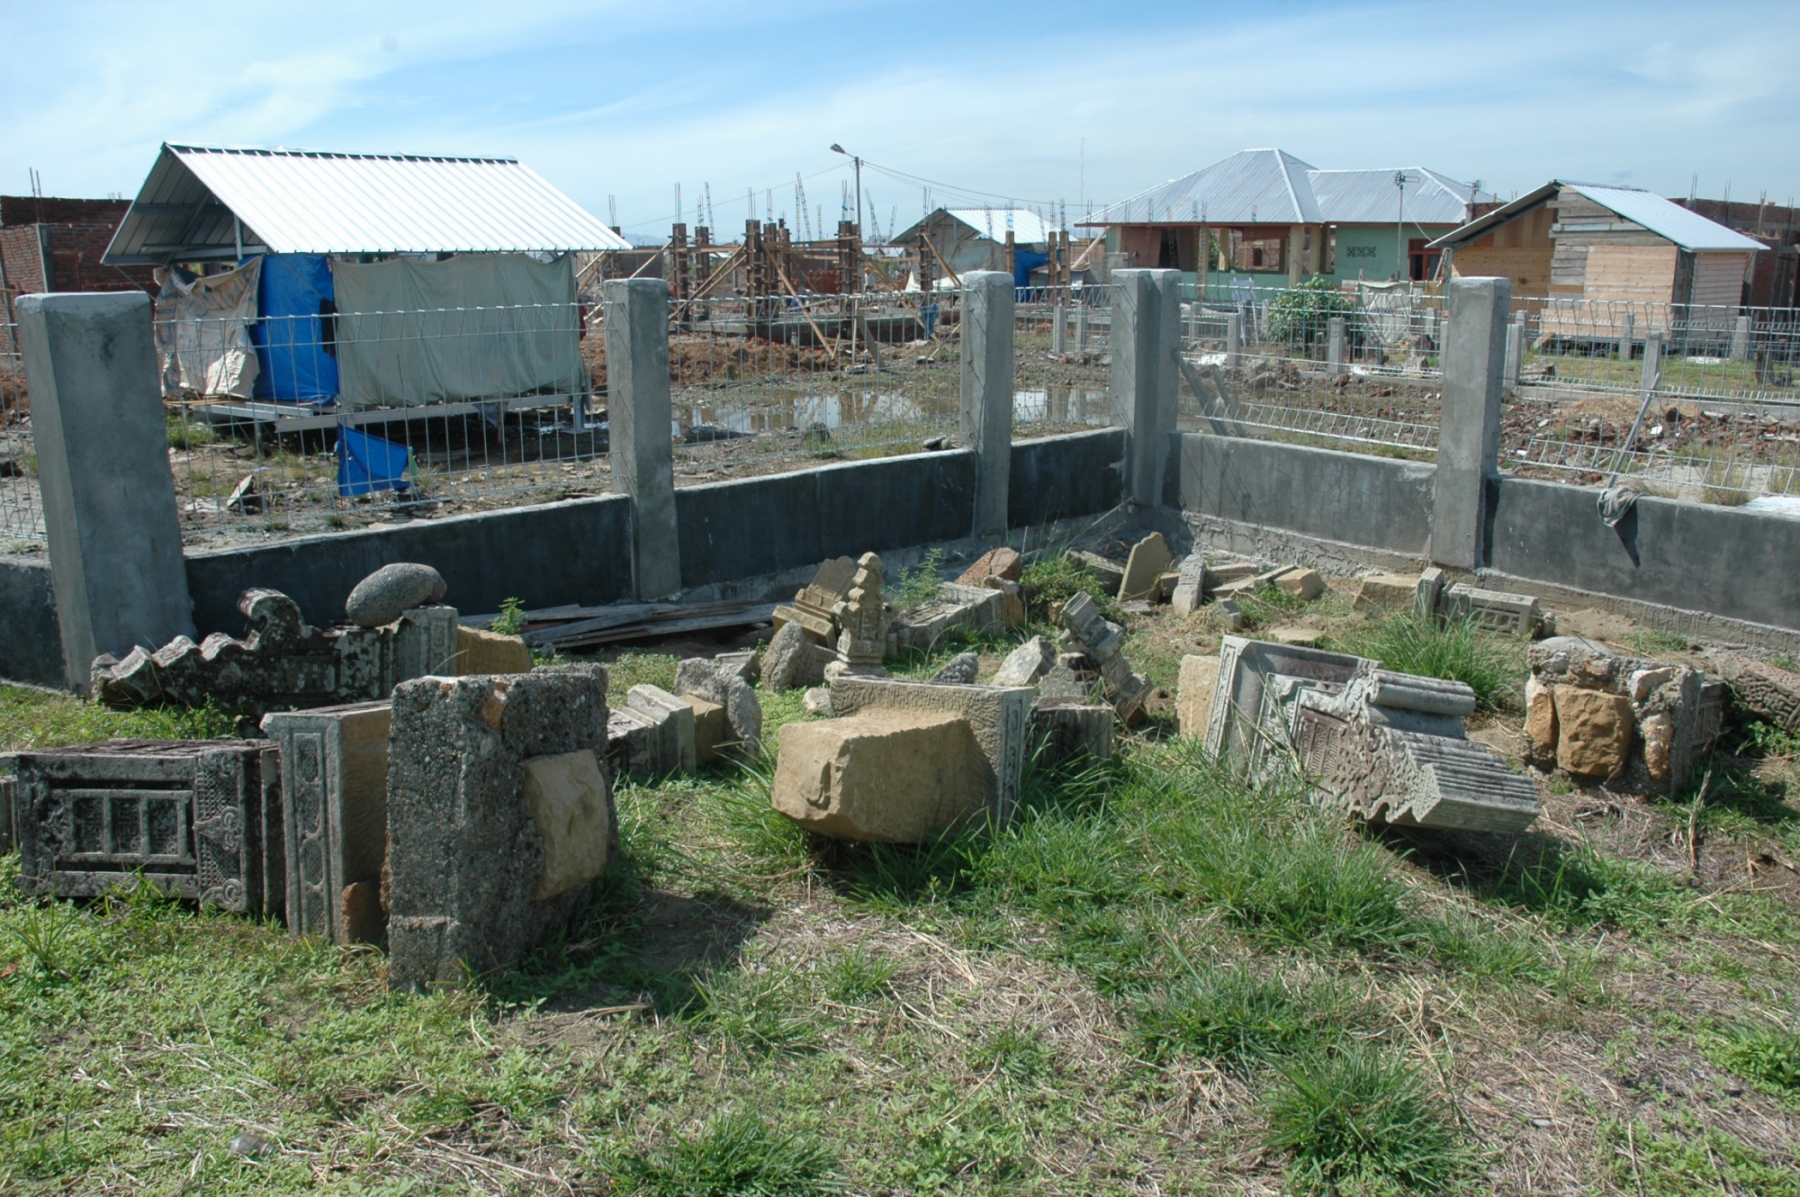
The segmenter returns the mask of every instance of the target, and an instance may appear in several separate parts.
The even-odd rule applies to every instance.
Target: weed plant
[[[1343,633],[1329,647],[1378,660],[1389,670],[1463,682],[1474,690],[1479,708],[1491,710],[1517,704],[1517,697],[1522,691],[1525,668],[1522,648],[1485,631],[1469,620],[1454,620],[1441,624],[1419,620],[1409,614],[1393,614]]]

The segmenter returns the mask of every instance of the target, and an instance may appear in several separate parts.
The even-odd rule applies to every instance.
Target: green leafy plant
[[[522,600],[516,597],[510,597],[502,600],[500,612],[489,625],[489,630],[501,635],[513,636],[519,634],[525,626],[526,618]]]
[[[1360,330],[1354,320],[1356,309],[1354,302],[1340,290],[1337,283],[1321,274],[1280,292],[1269,305],[1266,329],[1270,340],[1308,347],[1326,342],[1328,332],[1328,320],[1332,317],[1346,317],[1346,351],[1352,341],[1360,339]]]
[[[1098,574],[1083,564],[1060,553],[1043,556],[1029,563],[1022,572],[1021,587],[1034,618],[1051,619],[1061,605],[1077,593],[1085,592],[1093,599],[1104,617],[1117,622],[1123,622],[1123,613],[1119,608],[1114,593],[1104,586]]]
[[[944,552],[935,548],[928,551],[916,565],[903,571],[898,585],[895,589],[896,606],[907,608],[917,607],[935,600],[943,585],[942,572],[944,564]]]
[[[712,1117],[692,1136],[678,1136],[665,1147],[619,1160],[614,1164],[627,1191],[650,1197],[794,1197],[841,1191],[829,1176],[833,1161],[816,1134],[785,1134],[747,1111],[733,1111]]]
[[[1707,1053],[1717,1063],[1761,1088],[1778,1093],[1800,1095],[1800,1027],[1769,1024],[1737,1026],[1712,1042]]]

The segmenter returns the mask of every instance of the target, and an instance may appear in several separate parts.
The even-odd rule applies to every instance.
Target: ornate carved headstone
[[[1122,651],[1124,631],[1120,626],[1103,618],[1091,597],[1084,592],[1079,592],[1065,602],[1058,618],[1063,628],[1060,639],[1064,649],[1081,652],[1094,663],[1104,686],[1106,698],[1122,718],[1129,722],[1138,715],[1151,687],[1144,675],[1134,672]]]
[[[810,641],[829,647],[835,644],[838,629],[834,612],[836,606],[849,592],[858,564],[846,555],[823,563],[810,583],[797,592],[793,605],[778,606],[773,613],[773,627],[777,632],[789,622],[799,624]]]
[[[882,673],[887,645],[887,633],[891,618],[883,599],[883,565],[880,557],[873,552],[862,555],[845,598],[836,604],[834,611],[840,629],[837,642],[837,659],[853,673]]]

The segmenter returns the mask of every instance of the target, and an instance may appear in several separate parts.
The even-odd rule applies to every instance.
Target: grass
[[[512,973],[417,996],[386,993],[384,956],[138,893],[81,903],[26,901],[13,885],[17,856],[0,859],[0,1192],[579,1192],[640,1194],[1027,1193],[1270,1191],[1383,1194],[1495,1191],[1793,1192],[1790,1154],[1800,1116],[1791,994],[1800,942],[1786,901],[1764,887],[1704,890],[1682,874],[1563,830],[1561,815],[1525,837],[1359,833],[1289,779],[1249,788],[1187,739],[1126,737],[1114,762],[1026,772],[1017,820],[910,847],[815,841],[769,809],[772,756],[659,782],[616,785],[622,853],[573,924]],[[117,735],[231,733],[217,713],[107,712],[38,691],[0,690],[0,741],[11,747]],[[1775,781],[1719,766],[1707,801],[1708,835],[1750,846],[1794,817]],[[625,650],[607,654],[613,689],[673,682],[674,657]],[[1685,803],[1635,805],[1650,845],[1688,824]],[[766,731],[805,717],[797,694],[762,693]],[[1445,669],[1469,672],[1468,646],[1433,649]],[[274,1145],[252,1159],[227,1146],[245,1131]]]
[[[1471,621],[1425,622],[1406,614],[1393,614],[1341,634],[1328,647],[1379,660],[1389,670],[1464,682],[1474,690],[1479,708],[1491,710],[1518,705],[1525,675],[1523,644],[1486,634]]]

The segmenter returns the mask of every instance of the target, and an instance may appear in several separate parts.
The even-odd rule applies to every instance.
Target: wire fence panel
[[[1015,309],[1015,389],[1013,413],[1013,438],[1023,439],[1121,424],[1122,420],[1110,398],[1110,344],[1112,287],[1103,283],[1070,286],[1021,288],[1017,293]]]
[[[36,476],[36,460],[31,436],[29,406],[16,325],[0,322],[0,551],[16,551],[41,545],[46,535]]]

